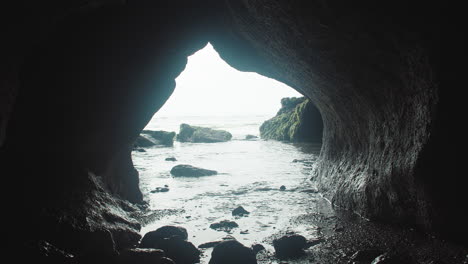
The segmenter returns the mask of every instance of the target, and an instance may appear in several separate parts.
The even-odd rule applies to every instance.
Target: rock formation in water
[[[322,138],[322,132],[323,128],[320,114],[312,102],[304,97],[297,98],[293,97],[291,98],[283,98],[281,101],[281,108],[276,115],[276,116],[264,122],[260,128],[260,136],[264,139],[272,139],[281,141],[296,142],[321,142]]]
[[[225,142],[231,140],[232,136],[229,132],[222,130],[217,130],[209,128],[202,127],[196,126],[191,126],[187,124],[180,124],[180,131],[177,136],[177,140],[181,142],[205,143]]]
[[[177,165],[172,168],[170,172],[172,176],[179,177],[196,177],[207,176],[216,175],[218,171],[212,170],[211,170],[195,167],[194,166],[181,164],[182,165]]]
[[[372,220],[401,224],[442,235],[451,240],[466,243],[468,216],[462,206],[467,203],[464,154],[466,132],[461,126],[465,110],[465,97],[460,95],[460,87],[465,81],[463,54],[466,49],[461,28],[464,8],[453,2],[446,8],[445,3],[426,1],[341,1],[272,1],[268,0],[238,1],[133,1],[106,0],[72,1],[6,1],[2,6],[2,40],[0,76],[0,172],[5,190],[0,193],[4,212],[13,217],[2,217],[1,224],[7,228],[3,237],[11,245],[4,250],[14,257],[33,255],[24,253],[25,237],[35,241],[44,241],[80,259],[111,254],[133,243],[137,228],[124,201],[143,203],[138,174],[131,161],[132,144],[154,114],[165,102],[174,90],[176,77],[183,71],[189,56],[210,42],[224,60],[238,70],[255,72],[289,85],[309,98],[323,116],[323,146],[314,173],[321,192],[335,204]],[[31,143],[31,128],[34,128],[34,148]]]
[[[175,132],[159,131],[148,130],[144,130],[140,133],[142,134],[150,136],[155,142],[156,145],[171,146],[173,146],[176,134]]]

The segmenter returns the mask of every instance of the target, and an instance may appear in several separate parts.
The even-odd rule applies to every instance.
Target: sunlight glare
[[[267,115],[274,116],[281,106],[280,101],[282,97],[300,97],[302,95],[290,87],[280,82],[260,75],[252,72],[241,72],[233,68],[221,59],[210,43],[207,46],[188,58],[188,62],[185,70],[177,77],[175,90],[163,107],[158,111],[155,117],[176,116],[230,116],[253,115]]]

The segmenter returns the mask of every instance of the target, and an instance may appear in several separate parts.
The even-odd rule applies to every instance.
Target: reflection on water
[[[239,226],[228,233],[247,246],[260,242],[288,224],[293,217],[303,214],[315,213],[320,203],[310,202],[321,200],[315,191],[316,187],[314,182],[310,181],[310,173],[321,146],[306,144],[295,145],[272,141],[255,140],[251,141],[236,139],[226,143],[183,143],[175,142],[174,147],[164,148],[149,148],[144,152],[133,152],[134,164],[140,174],[140,187],[152,210],[167,210],[167,214],[160,218],[143,226],[142,234],[164,225],[179,225],[188,229],[189,241],[196,245],[221,239],[226,236],[227,232],[213,230],[209,228],[210,224],[224,220],[235,221]],[[218,170],[219,175],[194,178],[173,178],[169,172],[172,167],[179,164],[187,164],[207,169]],[[246,217],[233,217],[231,211],[240,205],[251,213]],[[309,238],[317,235],[315,229],[312,227],[307,230],[298,230]],[[168,185],[169,191],[151,193],[154,189]],[[209,251],[206,251],[202,263],[206,263],[209,258]],[[175,157],[177,161],[164,161],[168,157]],[[282,185],[286,187],[285,191],[279,190]]]

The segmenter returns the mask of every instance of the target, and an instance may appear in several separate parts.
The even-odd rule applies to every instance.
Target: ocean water
[[[184,117],[154,117],[145,129],[153,130],[178,131],[181,123],[227,130],[233,134],[233,138],[230,142],[216,143],[185,143],[175,142],[174,147],[156,147],[146,148],[146,152],[132,152],[133,162],[140,175],[140,187],[149,206],[156,217],[144,224],[141,231],[142,235],[165,225],[176,225],[185,227],[189,234],[189,239],[195,246],[207,242],[219,240],[228,235],[232,236],[247,246],[260,242],[269,250],[272,246],[265,241],[276,232],[286,226],[293,217],[307,213],[313,213],[317,205],[309,201],[319,199],[314,182],[310,180],[310,174],[320,150],[320,146],[311,144],[292,144],[269,140],[244,140],[247,134],[259,136],[259,126],[270,117],[266,116],[198,117]],[[173,178],[170,173],[171,168],[180,163],[218,171],[219,175],[194,178]],[[209,228],[210,224],[224,220],[235,221],[239,226],[230,232],[218,231]],[[234,217],[231,212],[238,206],[242,206],[251,213],[246,217]],[[308,230],[294,230],[300,233],[308,232],[305,236],[310,239],[317,235],[312,227]],[[210,249],[203,251],[202,263],[208,263],[210,253]],[[168,192],[150,192],[166,185],[170,188]],[[177,161],[164,161],[168,157],[175,157]],[[286,187],[285,191],[279,190],[282,185]],[[302,162],[292,162],[299,159]]]

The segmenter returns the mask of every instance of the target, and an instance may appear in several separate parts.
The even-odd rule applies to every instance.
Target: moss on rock
[[[296,142],[321,142],[323,128],[320,114],[313,104],[306,97],[292,97],[290,98],[283,98],[281,101],[282,106],[276,116],[264,122],[260,128],[260,136],[264,139],[272,139],[281,141]]]

